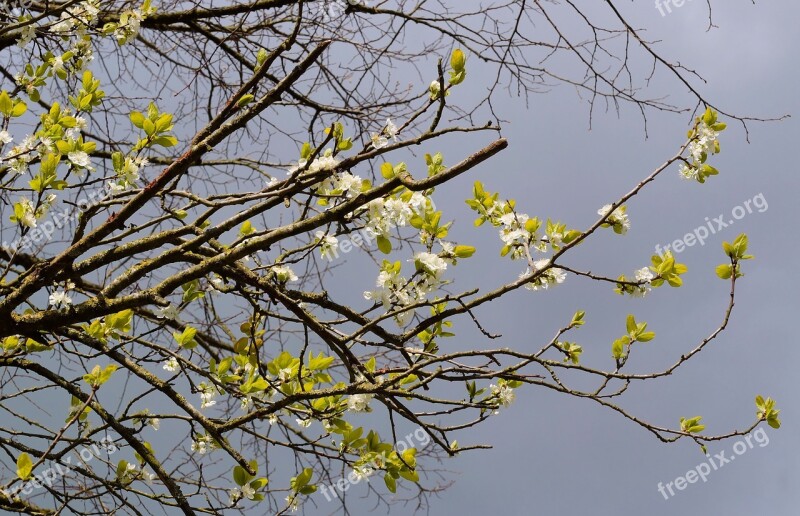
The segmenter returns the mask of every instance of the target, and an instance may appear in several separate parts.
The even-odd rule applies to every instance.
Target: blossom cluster
[[[485,400],[489,405],[493,407],[492,414],[495,415],[499,414],[499,409],[509,407],[515,401],[516,397],[514,389],[522,385],[520,381],[499,379],[497,384],[490,384],[488,396]],[[486,389],[482,389],[477,393],[483,393]]]
[[[399,129],[390,118],[387,118],[385,126],[380,133],[373,133],[371,136],[371,140],[372,146],[376,149],[380,149],[385,147],[389,144],[389,140],[391,139],[396,142]]]
[[[414,261],[416,272],[410,281],[401,275],[402,264],[398,261],[394,262],[384,260],[376,282],[376,290],[363,292],[365,299],[379,301],[388,309],[395,305],[404,306],[409,306],[425,300],[430,293],[438,289],[442,284],[442,275],[447,268],[448,262],[454,260],[429,252],[419,252],[414,257]],[[414,314],[414,310],[401,310],[395,317],[396,322],[401,326],[406,325]],[[447,256],[447,252],[443,250],[442,255]],[[444,243],[443,249],[448,244]]]
[[[400,228],[408,226],[414,216],[422,216],[432,205],[429,198],[419,192],[407,192],[406,195],[394,196],[376,199],[368,203],[365,210],[360,213],[366,220],[366,228],[374,234],[379,236],[388,237],[390,232],[394,228]],[[420,237],[424,240],[424,235]]]
[[[534,253],[546,253],[550,251],[557,251],[577,238],[579,231],[567,229],[566,224],[555,222],[548,219],[542,232],[542,223],[539,219],[517,211],[513,200],[504,200],[499,198],[499,194],[487,192],[480,182],[476,182],[473,189],[473,198],[466,201],[469,206],[481,216],[474,223],[479,226],[487,221],[499,229],[499,236],[504,245],[501,251],[502,256],[509,255],[512,260],[523,259],[528,260],[529,266],[518,278],[522,279],[530,277],[530,281],[525,284],[525,288],[535,291],[546,289],[551,286],[562,283],[566,277],[566,272],[559,268],[551,266],[551,259],[534,260]]]
[[[85,32],[87,28],[94,26],[97,20],[99,12],[99,2],[95,0],[91,0],[82,2],[67,9],[61,13],[60,20],[51,26],[50,31],[57,34],[62,34],[69,33],[73,31]]]
[[[99,0],[86,0],[70,6],[63,10],[58,21],[37,25],[36,20],[28,15],[20,17],[19,21],[26,24],[19,29],[17,43],[20,48],[24,48],[36,37],[37,31],[45,30],[62,38],[62,45],[67,49],[62,55],[54,55],[47,51],[45,57],[45,64],[51,69],[52,73],[64,80],[69,73],[77,73],[85,69],[94,58],[92,47],[89,34],[91,28],[95,26],[98,20],[100,4]],[[16,81],[29,95],[37,96],[36,87],[42,85],[40,71],[27,70],[15,77]]]
[[[702,117],[697,118],[694,128],[689,134],[690,141],[688,147],[690,160],[684,160],[680,167],[679,172],[683,178],[704,183],[708,176],[718,175],[718,170],[706,163],[709,156],[720,152],[719,134],[726,129],[726,124],[717,120],[717,113],[708,107]]]
[[[599,209],[597,213],[601,216],[605,218],[605,222],[601,225],[604,227],[611,227],[616,234],[625,234],[629,230],[631,226],[628,214],[626,212],[626,206],[620,206],[612,211],[612,205],[608,204]]]
[[[55,289],[49,296],[49,305],[56,309],[69,308],[73,303],[73,298],[67,293],[75,288],[75,284],[71,281],[68,280],[63,289]]]
[[[306,170],[311,173],[316,173],[322,171],[332,171],[338,166],[339,162],[333,154],[333,149],[326,149],[322,154],[314,159],[309,163],[308,158],[302,158],[298,160],[297,164],[289,168],[288,173],[291,175],[301,170]]]
[[[533,278],[525,284],[525,288],[532,291],[545,290],[551,286],[563,283],[566,278],[566,272],[559,268],[551,266],[551,259],[543,259],[533,262],[533,268],[528,269],[520,275],[520,279],[531,277]]]
[[[112,192],[117,193],[136,186],[136,182],[140,180],[139,170],[149,165],[149,161],[147,158],[138,156],[131,157],[127,155],[124,159],[119,170],[116,170],[117,174],[117,181],[108,181],[108,187]]]
[[[211,451],[215,449],[219,446],[210,435],[205,434],[197,437],[193,441],[191,446],[191,450],[196,453],[200,455],[204,455]]]

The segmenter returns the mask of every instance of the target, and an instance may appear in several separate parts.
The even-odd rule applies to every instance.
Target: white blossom
[[[240,405],[240,409],[245,412],[247,412],[249,408],[252,404],[252,397],[250,396],[246,396],[241,399]]]
[[[65,291],[61,290],[57,290],[50,294],[49,299],[49,305],[57,309],[63,308],[67,308],[73,304],[73,300]]]
[[[213,385],[207,385],[204,383],[202,383],[197,386],[200,390],[201,404],[201,409],[207,408],[215,405],[217,403],[214,399],[218,393],[216,389]]]
[[[326,149],[323,154],[312,161],[310,165],[308,164],[307,160],[303,159],[299,160],[297,165],[290,168],[288,173],[292,174],[308,166],[308,172],[315,173],[322,171],[329,171],[333,170],[338,166],[339,162],[333,155],[332,149]]]
[[[65,65],[63,61],[63,56],[57,56],[53,57],[50,63],[54,73],[61,72],[65,72]]]
[[[286,501],[288,505],[288,509],[292,512],[297,512],[299,508],[299,501],[295,495],[290,495],[286,497]]]
[[[302,158],[296,163],[298,164],[294,165],[288,169],[288,174],[293,174],[300,170],[304,169],[308,163],[307,159]]]
[[[387,118],[385,126],[380,133],[372,133],[371,138],[372,144],[375,149],[380,149],[386,147],[389,143],[390,139],[397,141],[397,135],[400,129],[392,122],[391,118]]]
[[[201,455],[206,454],[214,448],[211,436],[206,435],[200,437],[196,440],[194,440],[191,446],[191,450]]]
[[[636,280],[642,282],[649,282],[653,280],[655,276],[648,266],[638,270],[635,273]]]
[[[287,266],[272,266],[272,272],[277,280],[282,283],[289,282],[293,282],[298,280],[298,278],[294,272]]]
[[[70,162],[76,166],[88,169],[92,169],[89,155],[85,152],[81,151],[73,151],[69,152],[67,156]]]
[[[389,143],[389,139],[384,136],[380,134],[374,133],[371,136],[372,146],[376,149],[380,149],[386,147]]]
[[[368,411],[369,407],[369,403],[373,396],[372,394],[354,394],[349,397],[347,401],[348,410],[355,412],[363,412]]]
[[[413,215],[413,210],[407,203],[399,199],[389,199],[384,202],[382,215],[391,225],[402,227],[407,225]]]
[[[332,235],[328,235],[322,230],[315,232],[315,236],[320,243],[320,249],[321,257],[324,258],[330,256],[334,257],[338,255],[339,242],[337,237]]]
[[[679,173],[684,179],[691,180],[696,180],[699,175],[699,171],[696,167],[689,166],[683,163],[679,169]]]
[[[169,372],[176,372],[179,368],[179,363],[176,357],[171,357],[165,361],[162,367],[165,370]]]
[[[256,492],[255,489],[251,487],[249,483],[247,483],[241,487],[242,494],[249,500],[253,500],[255,497]]]
[[[644,282],[644,284],[632,286],[628,293],[633,297],[642,298],[652,290],[650,283],[655,277],[652,271],[647,267],[635,271],[635,277],[637,282]]]
[[[229,501],[231,505],[235,504],[241,497],[241,493],[239,489],[238,488],[234,488],[229,491]]]
[[[612,205],[608,204],[602,207],[597,213],[604,217],[607,215],[606,222],[616,228],[620,228],[621,234],[625,234],[630,228],[630,223],[629,218],[623,206],[618,207],[612,212]]]
[[[566,278],[566,273],[562,269],[555,267],[550,267],[531,281],[525,284],[525,288],[533,291],[544,290],[553,285],[559,284],[564,282]],[[545,259],[534,262],[534,271],[528,269],[520,275],[520,279],[529,278],[534,272],[542,270],[550,265],[550,260]]]
[[[349,198],[356,194],[360,193],[363,181],[360,177],[347,172],[346,173],[340,174],[335,187],[336,190],[341,190],[346,193]]]
[[[141,473],[143,480],[149,485],[151,485],[153,481],[158,477],[155,473],[151,472],[146,468],[142,468]]]
[[[157,315],[158,318],[164,318],[172,320],[177,320],[179,316],[179,311],[178,307],[171,303],[165,307],[159,307]]]
[[[126,191],[126,187],[117,183],[118,182],[108,181],[107,184],[107,188],[109,192],[113,195]]]
[[[19,204],[22,209],[22,215],[19,219],[19,222],[25,226],[32,228],[37,227],[37,218],[36,214],[35,209],[32,203],[29,199],[25,197],[20,197]]]
[[[36,34],[36,30],[37,26],[32,23],[22,28],[20,35],[20,37],[17,41],[17,46],[23,48],[35,38]]]
[[[291,379],[291,378],[293,374],[293,369],[290,367],[284,367],[286,368],[281,368],[278,373],[278,376],[280,380],[284,382]]]
[[[384,132],[388,137],[393,138],[396,142],[397,136],[399,129],[393,122],[390,118],[387,118],[385,127]]]
[[[499,386],[492,384],[490,388],[492,395],[495,396],[503,407],[508,407],[515,399],[515,394],[513,389],[504,384]]]
[[[420,252],[415,256],[415,260],[420,263],[425,272],[437,279],[440,277],[442,272],[446,270],[447,266],[447,262],[436,254],[424,252]]]
[[[441,84],[438,80],[434,80],[430,83],[429,90],[431,100],[435,100],[440,97],[441,91]]]

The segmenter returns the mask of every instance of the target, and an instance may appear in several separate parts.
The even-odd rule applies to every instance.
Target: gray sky
[[[796,195],[799,184],[792,154],[798,132],[796,118],[774,123],[751,123],[749,145],[741,126],[732,122],[722,138],[723,153],[712,160],[722,173],[704,185],[683,181],[672,169],[627,205],[633,226],[624,238],[605,230],[569,255],[563,264],[613,277],[647,265],[656,245],[672,242],[721,214],[729,221],[733,209],[760,195],[769,208],[749,214],[701,246],[690,247],[677,257],[689,267],[683,289],[659,288],[643,301],[619,297],[608,286],[570,276],[565,284],[546,292],[519,291],[477,312],[488,331],[504,335],[491,343],[466,323],[458,324],[458,338],[440,345],[477,348],[502,347],[537,349],[580,309],[587,311],[586,325],[569,337],[583,346],[585,363],[611,368],[610,346],[623,332],[627,313],[647,322],[658,338],[640,349],[629,362],[629,371],[661,371],[719,326],[727,303],[728,284],[714,276],[714,267],[725,260],[720,243],[746,231],[755,260],[744,265],[746,276],[738,285],[738,300],[728,331],[668,379],[634,385],[620,403],[627,411],[660,426],[676,427],[681,416],[702,415],[712,435],[748,427],[755,418],[755,395],[775,397],[782,412],[783,430],[765,429],[770,444],[754,447],[666,501],[657,489],[707,460],[690,440],[666,446],[641,427],[596,404],[532,387],[518,389],[516,402],[492,419],[458,436],[460,444],[492,443],[494,450],[471,452],[442,464],[444,482],[455,483],[430,503],[430,514],[602,515],[751,514],[795,515],[800,504],[797,432],[800,407],[794,388],[798,355],[792,326],[798,282],[793,257],[800,249],[789,225],[800,219]],[[475,257],[461,261],[453,275],[461,291],[477,286],[486,289],[518,277],[521,264],[499,259],[500,242],[494,228],[472,228],[473,215],[464,203],[476,179],[505,198],[516,198],[520,212],[563,220],[571,227],[584,228],[597,219],[596,209],[618,198],[678,150],[691,123],[689,115],[649,114],[647,140],[640,115],[628,105],[619,114],[596,109],[590,131],[588,106],[573,89],[563,86],[525,101],[502,94],[494,99],[511,146],[497,157],[436,191],[435,201],[447,218],[456,220],[451,239],[479,247]],[[742,115],[773,117],[800,112],[796,93],[799,4],[788,0],[715,0],[714,21],[720,27],[707,33],[706,1],[690,0],[664,17],[651,1],[616,3],[636,26],[643,27],[664,55],[700,72],[709,82],[696,85],[721,108]],[[372,288],[377,271],[349,263],[331,281],[363,304],[360,293]],[[440,148],[451,165],[487,142],[465,137]],[[472,58],[468,80],[453,95],[481,95],[489,78]],[[687,101],[686,91],[660,74],[655,91],[669,93],[676,103]],[[307,514],[329,514],[338,508],[318,493],[303,507]],[[361,485],[348,492],[353,514],[365,514],[375,503],[353,500],[366,492]],[[731,455],[735,440],[710,445],[710,453]],[[415,506],[394,505],[392,514],[411,514]],[[376,475],[371,481],[384,493],[383,481]],[[601,2],[576,1],[594,10]]]
[[[624,238],[605,231],[564,263],[612,276],[644,266],[656,245],[671,242],[723,213],[728,221],[734,208],[762,193],[769,207],[761,213],[755,210],[701,246],[691,247],[678,256],[689,268],[683,289],[660,288],[644,301],[616,297],[608,287],[570,277],[559,289],[545,293],[519,292],[480,313],[489,330],[504,333],[500,343],[476,339],[463,345],[531,348],[550,336],[578,309],[587,309],[587,324],[572,337],[584,347],[584,358],[598,364],[609,356],[610,342],[622,334],[627,313],[649,322],[657,337],[630,362],[631,371],[662,370],[719,326],[727,303],[728,285],[714,276],[714,267],[725,260],[720,243],[746,231],[756,260],[746,263],[730,330],[668,379],[635,385],[621,403],[626,409],[658,425],[675,427],[681,416],[703,415],[711,434],[746,428],[755,419],[754,395],[773,396],[782,410],[782,430],[766,429],[769,445],[754,447],[665,502],[656,485],[674,480],[707,459],[690,440],[666,446],[635,424],[597,405],[532,387],[520,389],[514,406],[459,438],[460,443],[492,443],[494,450],[469,454],[444,464],[455,484],[432,502],[431,514],[672,515],[692,511],[697,514],[754,514],[795,515],[800,502],[797,433],[800,411],[796,390],[797,349],[793,327],[798,285],[794,256],[800,249],[793,225],[798,220],[797,173],[793,153],[798,130],[796,118],[781,123],[751,124],[749,145],[740,126],[732,123],[722,138],[723,153],[713,160],[722,173],[704,185],[681,180],[673,169],[628,205],[633,227]],[[520,99],[502,98],[498,108],[511,123],[504,127],[512,146],[504,153],[437,193],[436,204],[459,221],[454,234],[480,247],[479,255],[458,265],[460,286],[497,284],[520,271],[499,262],[497,234],[489,228],[472,229],[470,212],[463,203],[475,179],[517,201],[521,211],[542,217],[553,216],[580,228],[591,222],[598,208],[620,196],[677,150],[690,123],[689,116],[651,115],[648,140],[643,137],[642,120],[628,107],[621,114],[597,112],[589,132],[587,106],[566,86],[549,93],[531,98],[528,110]],[[740,0],[713,3],[716,29],[706,33],[707,14],[705,1],[692,0],[663,18],[651,1],[621,4],[625,14],[660,42],[659,51],[700,72],[709,81],[700,90],[721,107],[736,114],[769,117],[798,113],[796,50],[800,45],[800,5],[786,0],[752,3]],[[443,149],[452,162],[474,149],[466,145]],[[709,446],[711,453],[733,455],[733,440]],[[674,82],[667,82],[676,101],[687,98]],[[318,496],[319,515],[334,509]],[[392,513],[411,514],[413,507],[396,506]]]

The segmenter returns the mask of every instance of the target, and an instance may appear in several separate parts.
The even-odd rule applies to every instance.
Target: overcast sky
[[[783,429],[769,429],[733,460],[665,500],[658,489],[708,461],[695,444],[686,440],[667,446],[639,426],[596,404],[530,386],[518,389],[515,404],[457,438],[462,445],[491,444],[495,449],[470,452],[436,466],[448,470],[439,481],[454,483],[430,503],[430,514],[673,516],[677,514],[795,516],[800,505],[799,443],[800,407],[796,391],[799,350],[795,337],[800,241],[796,238],[798,221],[797,118],[779,122],[750,124],[750,144],[741,126],[733,122],[722,136],[723,153],[712,160],[721,173],[704,185],[681,180],[675,167],[627,205],[633,227],[624,238],[605,230],[566,257],[564,264],[612,277],[646,266],[657,245],[670,243],[721,215],[726,222],[747,203],[754,209],[725,230],[682,252],[677,258],[690,267],[681,289],[660,288],[643,301],[619,297],[606,285],[569,278],[564,285],[547,292],[518,291],[476,312],[488,331],[504,335],[491,343],[468,324],[458,324],[458,338],[439,345],[481,349],[491,347],[538,349],[579,310],[587,311],[586,325],[569,337],[584,347],[583,360],[599,367],[611,367],[610,343],[623,334],[626,314],[646,321],[658,337],[640,350],[628,364],[631,372],[661,371],[719,327],[728,301],[729,284],[716,278],[713,268],[726,260],[720,245],[746,231],[755,260],[744,264],[746,275],[737,286],[737,303],[727,332],[667,379],[633,385],[620,404],[630,412],[660,426],[676,428],[680,417],[703,416],[709,434],[747,428],[755,419],[755,395],[775,397],[782,412]],[[486,164],[436,190],[434,199],[447,218],[456,220],[451,239],[478,247],[475,257],[460,262],[454,273],[459,289],[488,288],[517,278],[520,264],[499,259],[500,242],[493,227],[473,228],[473,215],[464,203],[476,179],[505,198],[515,198],[520,211],[544,219],[550,217],[582,229],[596,220],[599,207],[614,201],[677,151],[692,120],[689,115],[649,113],[646,139],[642,119],[630,105],[618,113],[595,110],[590,130],[588,105],[572,89],[562,86],[525,100],[501,94],[494,99],[511,146]],[[707,32],[707,2],[690,0],[663,17],[652,1],[615,2],[636,27],[644,27],[662,54],[700,72],[708,83],[696,82],[699,90],[722,109],[742,115],[769,117],[800,113],[797,90],[800,4],[787,0],[715,0],[713,31]],[[340,268],[330,284],[358,298],[375,284],[376,269]],[[443,141],[446,163],[453,164],[488,142],[476,138]],[[453,95],[482,95],[491,75],[481,73],[477,59],[471,59],[468,79]],[[685,89],[659,75],[655,90],[679,102],[688,100]],[[318,493],[303,507],[307,514],[329,514],[339,509]],[[367,514],[375,499],[362,503],[352,498],[366,492],[362,485],[348,492],[353,515]],[[736,439],[708,446],[711,455],[735,456]],[[412,514],[416,506],[393,505],[392,514]],[[577,0],[588,9],[599,9],[602,2]],[[371,480],[385,493],[378,474]],[[645,70],[648,62],[632,63]]]
[[[595,404],[531,387],[519,389],[516,404],[462,437],[460,443],[492,443],[494,450],[470,453],[444,464],[455,483],[431,504],[431,514],[673,515],[682,513],[747,515],[752,514],[795,515],[800,504],[797,430],[800,419],[800,404],[796,395],[798,347],[796,341],[798,222],[797,119],[750,126],[750,145],[736,123],[723,135],[723,153],[713,160],[722,173],[704,185],[682,181],[673,170],[628,206],[634,228],[623,238],[606,232],[566,262],[612,276],[644,266],[655,245],[669,243],[722,214],[730,221],[733,209],[758,196],[767,202],[728,228],[678,255],[689,267],[684,289],[660,289],[643,302],[616,296],[605,286],[570,278],[560,289],[543,293],[520,292],[479,313],[490,330],[503,333],[502,343],[476,340],[463,345],[531,348],[552,335],[578,308],[587,310],[587,324],[575,335],[587,360],[607,358],[611,341],[621,335],[628,312],[649,323],[658,336],[629,367],[638,371],[663,369],[719,326],[727,303],[728,285],[714,276],[713,267],[725,260],[720,243],[748,232],[755,260],[746,264],[730,329],[710,347],[667,379],[635,385],[621,403],[626,409],[658,425],[675,427],[681,416],[703,415],[711,434],[746,428],[755,419],[754,395],[773,396],[782,410],[783,429],[766,431],[750,450],[665,501],[657,485],[673,481],[706,460],[693,442],[664,445],[639,426]],[[484,251],[459,266],[461,276],[486,287],[514,277],[513,267],[498,266],[496,232],[474,229],[463,199],[469,197],[472,182],[479,178],[489,189],[517,199],[521,212],[560,219],[580,228],[591,222],[599,207],[614,200],[674,153],[689,127],[689,116],[655,115],[648,120],[649,138],[644,139],[642,120],[629,108],[620,114],[596,112],[590,131],[587,107],[570,88],[562,87],[524,102],[513,98],[498,98],[511,148],[437,194],[436,205],[460,220],[454,232]],[[705,1],[692,0],[663,18],[651,1],[619,3],[623,13],[659,41],[660,52],[700,72],[709,81],[699,89],[722,108],[738,114],[768,117],[798,113],[797,76],[800,5],[786,0],[763,1],[729,0],[714,3],[715,30],[706,33],[707,13]],[[735,455],[733,440],[709,446],[711,454]],[[454,160],[475,149],[455,145],[443,151]],[[318,511],[306,503],[307,512],[323,514],[335,509],[317,495]],[[412,513],[413,507],[396,506],[392,514]],[[672,83],[675,99],[685,99],[685,92]]]

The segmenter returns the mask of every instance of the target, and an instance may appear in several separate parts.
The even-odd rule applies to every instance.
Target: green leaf
[[[459,72],[451,72],[450,75],[449,81],[451,85],[457,85],[463,82],[465,78],[466,74],[466,70],[463,70]]]
[[[11,117],[18,117],[24,114],[27,110],[27,106],[25,102],[21,100],[19,100],[12,109],[11,113]]]
[[[462,245],[457,245],[454,249],[454,253],[456,257],[461,258],[467,258],[472,256],[476,252],[476,248],[472,246]]]
[[[142,129],[144,124],[145,118],[142,113],[138,111],[135,111],[130,114],[130,119],[133,125],[138,128]]]
[[[394,168],[390,162],[384,162],[381,167],[381,173],[384,178],[388,180],[394,178],[395,174]]]
[[[118,463],[116,470],[116,477],[118,480],[123,478],[125,475],[127,471],[128,462],[124,460],[120,460]]]
[[[309,483],[313,475],[313,468],[306,468],[296,477],[292,478],[290,483],[293,490],[298,492]]]
[[[392,249],[392,245],[389,239],[381,235],[377,236],[377,244],[379,249],[382,253],[387,254],[391,253]]]
[[[11,99],[7,92],[4,89],[0,94],[0,113],[6,116],[10,116],[13,108],[13,104]]]
[[[419,476],[417,472],[415,471],[410,470],[406,469],[401,469],[399,473],[401,477],[412,482],[418,482],[419,480]]]
[[[200,288],[199,280],[192,280],[192,281],[181,286],[183,291],[184,291],[183,298],[182,297],[184,303],[188,303],[197,299],[203,298],[205,294]]]
[[[466,56],[462,50],[457,49],[452,52],[450,64],[454,71],[459,72],[463,71],[465,67]]]
[[[17,467],[16,472],[19,479],[23,480],[27,480],[31,476],[33,465],[33,463],[30,457],[27,453],[24,452],[20,454],[17,460]]]
[[[177,145],[178,141],[175,136],[167,136],[163,135],[154,139],[153,142],[155,145],[159,145],[165,147],[171,147]]]
[[[236,465],[233,470],[233,478],[236,484],[240,486],[244,486],[248,482],[250,477],[246,470],[240,466]]]
[[[113,374],[117,370],[117,366],[113,364],[110,364],[103,369],[98,378],[98,386],[103,384],[109,380]]]
[[[582,326],[586,322],[583,320],[585,316],[585,311],[577,311],[574,315],[570,324],[570,326]]]
[[[698,416],[691,418],[680,418],[681,427],[682,431],[689,433],[697,433],[701,432],[705,429],[705,425],[701,424],[702,416]]]
[[[384,481],[386,485],[390,492],[395,493],[396,493],[396,480],[388,473],[384,475]]]
[[[195,340],[197,330],[191,326],[187,326],[182,333],[173,332],[173,336],[178,343],[181,348],[188,349],[192,349],[197,346],[197,342]]]
[[[629,314],[627,317],[626,324],[626,328],[628,333],[631,334],[635,333],[636,331],[637,326],[633,315]]]
[[[148,136],[152,136],[155,134],[156,130],[155,123],[149,119],[145,119],[143,122],[143,129],[147,135]]]
[[[257,479],[250,482],[250,487],[251,487],[256,490],[258,490],[266,486],[269,482],[267,478],[262,477]]]
[[[131,324],[133,312],[132,308],[117,313],[108,315],[105,319],[107,326],[119,332],[129,332],[131,328]]]
[[[715,124],[717,120],[717,113],[708,106],[703,116],[703,120],[707,125],[711,126]]]
[[[241,227],[239,232],[240,236],[246,236],[251,234],[255,232],[255,230],[252,225],[252,223],[248,220],[243,223]]]
[[[646,332],[639,335],[638,334],[637,340],[640,342],[648,342],[654,339],[656,335],[655,332]]]
[[[718,277],[725,280],[730,279],[732,275],[732,265],[728,264],[722,264],[716,267],[715,271]]]
[[[257,65],[260,67],[266,60],[268,56],[266,49],[262,48],[260,48],[257,53],[256,58],[257,56]]]

